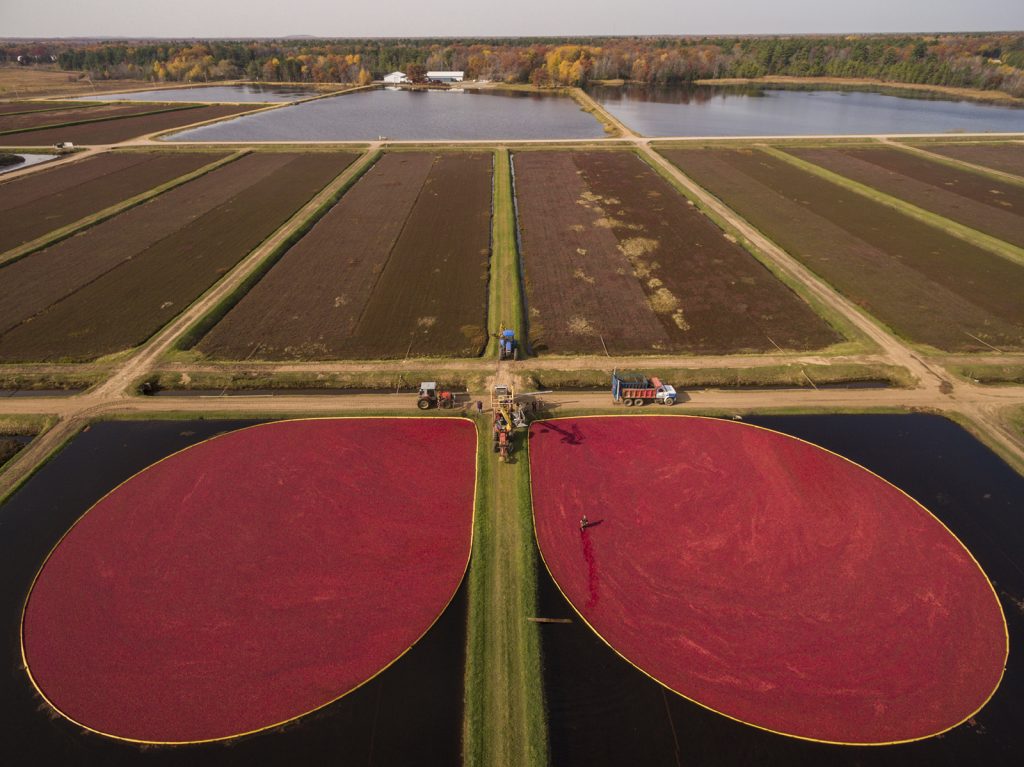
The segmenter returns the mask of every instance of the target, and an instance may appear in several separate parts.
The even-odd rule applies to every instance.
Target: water
[[[588,90],[595,99],[630,128],[646,136],[750,136],[831,135],[985,132],[1024,132],[1024,109],[962,101],[954,101],[862,91],[798,90],[741,87],[701,86],[649,87],[628,85],[623,87],[595,86]]]
[[[244,84],[239,85],[210,86],[160,89],[110,94],[100,94],[79,97],[75,100],[88,101],[123,101],[210,103],[225,102],[264,103],[288,102],[317,95],[317,90],[291,86],[269,86]]]
[[[757,764],[766,766],[909,767],[939,765],[1017,765],[1024,759],[1024,667],[1012,660],[1024,652],[1024,587],[1024,479],[964,430],[941,417],[925,415],[810,416],[748,417],[746,421],[806,439],[848,457],[897,485],[926,506],[964,542],[992,580],[1007,615],[1011,644],[1007,674],[989,704],[971,721],[939,737],[903,745],[880,747],[842,747],[782,737],[729,720],[666,690],[617,656],[577,617],[539,564],[539,616],[574,619],[572,625],[541,625],[552,763],[562,767],[640,764],[708,766]]]
[[[505,91],[374,89],[314,101],[187,130],[169,137],[170,141],[324,141],[375,140],[382,136],[395,140],[431,140],[600,138],[605,135],[602,126],[570,97]]]
[[[465,583],[435,626],[407,653],[377,677],[335,703],[283,727],[234,740],[183,747],[142,747],[88,733],[59,716],[52,717],[33,689],[21,665],[19,629],[23,604],[35,574],[52,547],[80,515],[116,485],[163,457],[216,434],[251,425],[257,421],[194,421],[111,422],[95,424],[61,451],[0,508],[0,649],[8,671],[0,676],[0,764],[111,765],[157,764],[211,766],[356,764],[394,766],[460,763],[466,609]]]
[[[24,158],[24,162],[13,165],[5,166],[0,166],[0,174],[22,169],[34,165],[50,160],[55,159],[58,155],[44,154],[16,153],[20,156]]]

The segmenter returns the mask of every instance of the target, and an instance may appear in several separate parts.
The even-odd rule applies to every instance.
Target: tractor
[[[519,360],[519,343],[515,337],[515,331],[506,327],[501,325],[498,333],[495,337],[498,339],[499,351],[499,360]]]
[[[426,410],[432,407],[436,407],[440,409],[452,409],[455,405],[455,397],[453,392],[445,390],[438,390],[437,382],[421,382],[419,389],[417,407],[422,410]]]

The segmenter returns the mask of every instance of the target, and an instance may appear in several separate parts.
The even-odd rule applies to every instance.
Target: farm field
[[[173,152],[108,152],[66,165],[34,173],[6,183],[0,182],[0,212],[6,221],[0,232],[0,253],[29,242],[41,236],[197,169],[222,157],[225,153]]]
[[[531,346],[536,352],[617,354],[685,352],[712,353],[822,348],[840,340],[840,336],[742,247],[727,239],[721,230],[632,152],[537,152],[520,152],[513,157]]]
[[[909,340],[953,352],[1024,348],[1024,267],[800,169],[757,149],[662,149],[662,154],[800,261],[831,283],[838,291]]]
[[[99,121],[143,114],[166,112],[176,107],[148,104],[135,105],[115,104],[97,104],[99,105],[84,108],[79,105],[75,107],[56,111],[34,112],[26,114],[6,115],[0,114],[0,134],[28,131],[46,126],[57,126],[67,123],[95,120]],[[5,139],[0,135],[0,142]]]
[[[1024,246],[1024,187],[1004,182],[967,170],[962,170],[897,149],[882,147],[790,148],[786,152],[919,207],[1019,246]]]
[[[323,706],[378,674],[424,635],[455,596],[471,554],[477,430],[468,419],[313,419],[262,424],[223,435],[171,456],[118,487],[81,518],[46,561],[26,603],[23,638],[31,679],[56,708],[74,721],[109,735],[151,742],[191,742],[228,737],[277,725]],[[432,470],[409,478],[407,468],[431,453]],[[111,582],[109,563],[118,562]]]
[[[171,108],[158,113],[123,117],[107,121],[4,134],[0,138],[0,143],[9,146],[49,146],[61,141],[68,141],[80,145],[103,144],[113,144],[148,134],[208,120],[239,114],[260,108],[264,105],[212,105],[183,108]]]
[[[485,347],[490,230],[492,154],[404,152],[385,154],[202,340],[197,348],[213,357],[269,359],[397,358],[409,356],[478,356]]]
[[[74,108],[82,106],[82,102],[72,101],[16,101],[10,102],[0,103],[0,116],[7,115],[23,114],[35,112],[51,111],[51,112]]]
[[[538,543],[550,573],[570,603],[613,649],[663,684],[707,708],[775,732],[834,743],[879,744],[927,738],[964,722],[985,705],[1001,680],[1008,649],[1005,618],[991,583],[969,552],[935,517],[898,489],[846,459],[799,440],[748,425],[710,418],[593,417],[536,422],[530,428],[530,465]],[[580,520],[585,514],[594,525],[581,530]]]
[[[993,169],[1017,175],[1024,177],[1024,144],[997,143],[999,144],[973,143],[955,144],[937,144],[929,143],[919,145],[922,149],[951,158],[965,161]]]
[[[355,158],[349,153],[252,153],[77,235],[0,268],[5,291],[0,297],[0,361],[91,359],[140,343],[181,311],[285,221]]]

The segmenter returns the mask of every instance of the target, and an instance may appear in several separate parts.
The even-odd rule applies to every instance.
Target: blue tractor
[[[499,360],[518,360],[519,356],[519,345],[516,339],[514,330],[506,328],[502,325],[497,336],[499,347]]]

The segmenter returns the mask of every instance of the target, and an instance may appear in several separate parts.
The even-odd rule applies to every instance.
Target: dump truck
[[[628,407],[636,405],[641,406],[650,401],[656,401],[661,404],[670,406],[676,404],[677,394],[673,386],[665,384],[656,377],[649,378],[644,375],[635,373],[619,373],[613,370],[612,377],[612,395],[614,404],[620,403]]]
[[[419,389],[417,407],[423,411],[432,407],[436,407],[442,409],[452,409],[455,405],[455,399],[454,395],[451,391],[443,390],[439,390],[436,382],[421,382]]]

